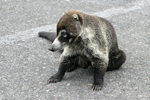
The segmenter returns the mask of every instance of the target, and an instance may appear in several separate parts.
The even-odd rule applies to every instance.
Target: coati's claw
[[[92,85],[92,87],[91,87],[93,91],[97,91],[102,90],[102,87],[104,86],[100,85]]]
[[[47,80],[46,83],[50,83],[50,80]]]
[[[60,81],[62,79],[58,79],[53,76],[49,78],[46,83],[55,83]]]

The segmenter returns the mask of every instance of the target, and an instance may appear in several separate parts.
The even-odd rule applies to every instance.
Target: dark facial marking
[[[61,33],[61,37],[62,35],[65,39],[67,36],[66,30],[62,30]]]
[[[59,34],[61,35],[57,35],[60,37],[58,38],[60,42],[64,43],[64,42],[68,43],[70,38],[72,38],[69,36],[71,35],[67,33],[65,29],[61,30],[60,30]]]

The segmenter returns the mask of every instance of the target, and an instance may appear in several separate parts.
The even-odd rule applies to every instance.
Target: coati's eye
[[[67,34],[65,30],[62,30],[61,34],[63,37],[67,37]]]

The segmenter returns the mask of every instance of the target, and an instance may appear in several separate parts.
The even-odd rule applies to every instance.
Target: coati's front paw
[[[103,86],[103,80],[104,79],[95,81],[93,85],[92,84],[92,89],[93,91],[97,91],[102,90]]]
[[[102,90],[103,85],[95,85],[93,84],[91,88],[92,88],[93,91],[97,91]]]
[[[54,83],[58,82],[62,80],[62,78],[57,77],[59,76],[53,75],[55,76],[51,76],[47,81],[47,83]]]

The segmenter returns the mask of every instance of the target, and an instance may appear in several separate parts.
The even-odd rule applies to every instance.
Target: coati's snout
[[[59,42],[58,37],[57,36],[52,44],[51,50],[50,48],[49,50],[53,52],[54,52],[58,50],[61,50],[62,49],[62,45],[60,41]]]

